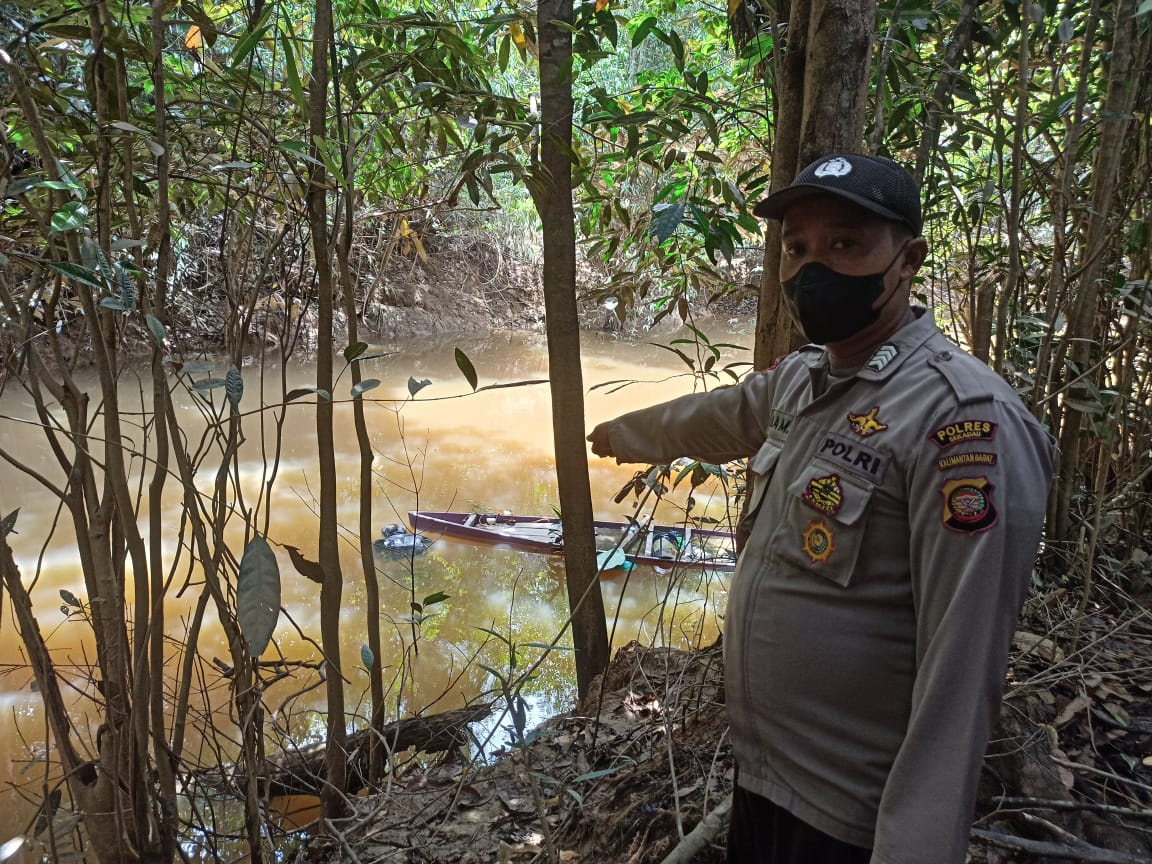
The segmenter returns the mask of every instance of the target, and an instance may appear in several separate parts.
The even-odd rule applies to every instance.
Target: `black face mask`
[[[800,325],[810,342],[820,344],[844,341],[878,320],[883,307],[896,295],[895,291],[878,310],[871,306],[885,292],[884,278],[904,250],[902,246],[891,262],[881,273],[858,276],[850,276],[839,273],[818,262],[806,263],[793,277],[783,283],[784,294],[792,315]]]

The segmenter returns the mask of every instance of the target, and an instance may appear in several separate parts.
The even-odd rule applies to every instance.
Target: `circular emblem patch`
[[[814,171],[815,176],[820,177],[832,176],[837,177],[845,176],[852,171],[852,165],[846,160],[842,158],[833,158],[816,167]]]
[[[802,497],[807,503],[824,513],[834,514],[841,508],[843,501],[843,489],[841,485],[839,475],[831,474],[814,478],[809,481]]]
[[[823,563],[827,561],[835,549],[831,531],[823,520],[812,520],[803,535],[803,548],[814,563]]]
[[[998,514],[992,498],[993,486],[984,476],[974,478],[963,478],[947,481],[940,491],[944,498],[943,520],[946,527],[956,531],[972,534],[978,533],[991,527],[997,522]]]

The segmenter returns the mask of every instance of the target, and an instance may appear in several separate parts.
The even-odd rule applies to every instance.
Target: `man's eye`
[[[804,247],[795,244],[784,246],[784,254],[789,257],[797,257],[804,254]]]

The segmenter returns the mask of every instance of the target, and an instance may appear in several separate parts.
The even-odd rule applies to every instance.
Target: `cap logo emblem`
[[[834,158],[820,164],[814,171],[815,177],[840,177],[845,176],[852,172],[852,165],[846,159],[840,158]]]

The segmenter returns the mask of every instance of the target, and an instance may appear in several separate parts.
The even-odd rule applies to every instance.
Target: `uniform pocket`
[[[809,465],[788,488],[788,502],[785,517],[773,540],[774,553],[782,559],[809,571],[815,572],[843,586],[850,584],[861,548],[873,486],[845,476],[817,462]]]
[[[743,509],[736,530],[736,552],[742,550],[750,534],[757,514],[762,504],[783,448],[769,441],[764,443],[754,456],[749,460],[747,468],[750,492],[746,505]]]

